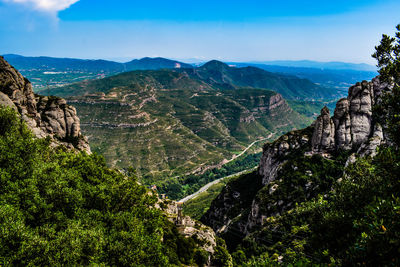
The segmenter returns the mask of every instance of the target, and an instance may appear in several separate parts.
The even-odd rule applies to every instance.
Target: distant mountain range
[[[376,70],[371,70],[341,69],[316,68],[310,67],[299,67],[287,66],[271,65],[251,63],[245,63],[229,62],[228,64],[232,66],[241,67],[251,66],[263,69],[270,72],[294,75],[300,78],[308,79],[315,83],[319,84],[326,87],[333,87],[346,92],[343,93],[346,94],[347,92],[347,88],[351,85],[359,81],[366,80],[370,80],[378,74]]]
[[[8,54],[4,55],[5,59],[16,67],[25,76],[30,79],[36,91],[49,87],[56,87],[83,80],[101,78],[123,72],[134,70],[182,69],[189,69],[204,65],[206,63],[189,64],[174,60],[162,58],[147,58],[137,59],[124,63],[117,62],[106,60],[91,60],[67,58],[39,57],[25,57],[20,55]],[[369,80],[377,75],[376,68],[372,65],[337,62],[323,62],[305,61],[269,61],[254,63],[256,62],[227,62],[228,66],[243,67],[256,67],[270,72],[296,76],[300,78],[307,79],[322,86],[335,88],[341,96],[346,95],[348,87],[358,81],[363,80]]]
[[[191,68],[194,66],[201,66],[207,62],[191,64],[169,59],[158,57],[154,58],[146,57],[139,59],[135,59],[131,61],[123,63],[107,60],[100,59],[96,60],[69,58],[59,58],[42,56],[36,57],[29,57],[13,54],[6,54],[2,56],[9,62],[16,63],[15,68],[46,68],[46,67],[60,70],[70,70],[74,69],[83,70],[98,70],[121,71],[153,69],[170,68]],[[302,68],[308,68],[330,70],[346,70],[363,71],[376,72],[377,68],[375,66],[363,63],[329,62],[322,62],[306,60],[293,61],[287,60],[278,60],[276,61],[262,61],[256,62],[252,61],[248,62],[225,62],[228,64],[232,64],[240,66],[256,66],[258,67],[263,65],[289,67]]]
[[[359,63],[333,62],[322,62],[307,60],[292,61],[290,60],[278,60],[274,61],[266,61],[250,62],[248,63],[255,64],[271,65],[280,66],[292,67],[311,68],[325,69],[338,70],[348,70],[369,71],[375,71],[377,70],[376,66],[371,65],[363,63]]]
[[[64,58],[42,57],[28,57],[12,54],[5,54],[3,57],[16,68],[21,70],[28,69],[36,69],[58,71],[79,71],[102,72],[100,71],[109,72],[121,72],[135,70],[151,70],[167,68],[192,68],[192,65],[177,61],[158,57],[156,58],[151,58],[147,57],[140,59],[135,59],[125,63],[103,60],[90,60],[84,59]]]

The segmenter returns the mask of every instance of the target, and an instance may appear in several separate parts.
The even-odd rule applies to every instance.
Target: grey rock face
[[[334,113],[333,120],[335,127],[335,143],[336,145],[345,149],[351,149],[351,123],[349,109],[349,100],[345,98],[338,101]]]
[[[260,163],[258,170],[258,174],[263,177],[262,184],[265,185],[276,179],[277,174],[280,167],[284,162],[282,158],[289,153],[292,149],[298,149],[309,144],[311,138],[306,134],[304,134],[298,131],[293,131],[283,136],[274,142],[270,144],[266,144],[263,149],[263,154],[261,158]]]
[[[272,96],[271,96],[269,100],[269,110],[272,110],[277,108],[281,106],[287,106],[287,104],[285,100],[284,99],[281,94],[276,94]]]
[[[1,91],[0,94],[0,105],[1,105],[12,108],[13,109],[16,111],[18,111],[16,107],[9,97],[3,93]]]
[[[367,141],[362,144],[361,145],[357,152],[358,155],[362,157],[367,156],[369,156],[373,157],[376,155],[377,151],[377,147],[383,143],[384,141],[384,137],[382,128],[380,124],[375,124],[372,136]]]
[[[32,89],[31,83],[1,57],[0,58],[0,104],[4,104],[15,108],[32,131],[38,138],[51,137],[54,145],[62,144],[70,148],[75,148],[90,153],[90,148],[87,139],[81,134],[80,127],[80,122],[74,107],[67,105],[64,99],[56,97],[47,97],[35,95]]]
[[[375,127],[372,121],[372,108],[374,104],[378,102],[383,92],[389,90],[388,85],[380,83],[378,77],[369,82],[363,81],[362,83],[358,83],[349,88],[348,97],[342,99],[337,102],[333,118],[329,118],[329,111],[326,107],[321,110],[321,115],[316,119],[312,142],[313,152],[322,153],[328,153],[336,149],[349,149],[354,148],[358,149],[361,145],[369,140],[373,135]]]
[[[321,115],[317,119],[315,123],[314,130],[312,138],[312,147],[313,151],[317,151],[319,152],[332,149],[334,146],[335,129],[333,121],[330,117],[330,112],[328,108],[324,107],[321,111]]]
[[[367,140],[371,132],[372,128],[371,122],[372,118],[372,106],[374,102],[374,97],[373,84],[365,81],[361,83],[358,83],[354,86],[350,87],[348,97],[350,104],[349,110],[350,114],[351,124],[352,144],[356,146]]]

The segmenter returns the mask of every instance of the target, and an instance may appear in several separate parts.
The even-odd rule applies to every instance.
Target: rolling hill
[[[272,73],[259,68],[250,66],[246,67],[232,67],[220,61],[213,60],[197,68],[176,70],[179,71],[186,72],[191,78],[198,79],[218,87],[222,90],[239,88],[244,87],[263,88],[272,90],[282,94],[285,99],[300,99],[304,100],[325,99],[332,99],[339,98],[341,95],[336,89],[323,87],[311,82],[310,80],[304,79],[289,75],[283,74]]]

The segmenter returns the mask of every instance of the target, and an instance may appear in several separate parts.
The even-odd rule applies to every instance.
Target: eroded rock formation
[[[216,235],[212,228],[203,224],[198,221],[194,220],[188,216],[182,215],[182,203],[166,199],[159,199],[155,207],[163,211],[163,212],[168,218],[168,220],[176,225],[179,233],[186,237],[194,237],[200,241],[202,249],[209,253],[207,264],[208,266],[211,261],[211,255],[214,254],[217,243],[216,242]]]
[[[56,97],[47,97],[34,94],[31,83],[1,57],[0,58],[0,104],[8,106],[13,108],[19,112],[22,118],[37,138],[51,137],[53,145],[64,145],[69,148],[73,148],[90,153],[90,148],[87,140],[82,134],[80,128],[80,122],[74,107],[68,105],[64,99]]]
[[[320,152],[334,148],[335,142],[334,137],[335,139],[335,126],[333,121],[330,116],[330,112],[328,108],[324,107],[321,111],[321,115],[317,119],[314,124],[314,132],[312,138],[312,144],[313,150]]]
[[[330,118],[329,110],[325,106],[321,111],[321,115],[316,119],[312,142],[312,151],[318,153],[326,153],[334,150],[343,149],[347,150],[352,148],[357,149],[375,135],[376,126],[372,119],[373,106],[379,99],[383,91],[390,90],[388,85],[379,81],[379,78],[375,78],[370,82],[364,81],[349,88],[348,97],[342,99],[337,102],[333,117]]]

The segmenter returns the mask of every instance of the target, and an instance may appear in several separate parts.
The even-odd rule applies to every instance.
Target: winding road
[[[220,178],[209,183],[200,188],[198,191],[178,201],[183,203],[198,196],[201,193],[207,190],[208,188],[224,179],[233,177],[239,175],[243,174],[243,173],[251,171],[257,169],[258,166],[257,166],[250,169],[244,170],[240,172],[236,173]]]
[[[256,167],[239,172],[220,178],[209,183],[200,188],[198,191],[190,195],[189,195],[182,199],[178,201],[183,203],[198,196],[201,193],[205,191],[213,185],[218,183],[219,182],[224,179],[233,177],[255,169],[258,167],[256,165]],[[270,133],[267,137],[253,142],[248,146],[239,154],[235,156],[228,161],[224,163],[224,165],[238,158],[248,151],[253,145],[259,142],[264,141],[272,137],[274,133]]]
[[[222,165],[224,165],[238,158],[243,155],[243,154],[247,152],[248,148],[249,149],[255,144],[259,142],[267,140],[273,136],[274,134],[272,133],[270,134],[265,138],[257,140],[253,142],[242,151],[241,153],[234,156],[229,160]]]

